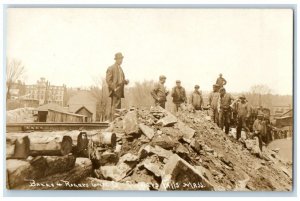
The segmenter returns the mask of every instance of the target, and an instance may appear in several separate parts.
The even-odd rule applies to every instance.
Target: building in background
[[[64,106],[64,98],[66,91],[66,87],[65,85],[59,86],[50,85],[50,81],[49,83],[45,78],[40,78],[40,80],[38,80],[36,84],[32,85],[25,85],[25,92],[23,96],[20,96],[20,99],[24,101],[24,102],[37,101],[39,105],[43,105],[49,103],[53,103],[57,104],[61,106]]]
[[[96,116],[97,100],[90,91],[86,90],[77,90],[77,92],[72,96],[70,98],[67,105],[68,105],[69,111],[69,112],[83,115],[88,117],[87,121],[92,122],[96,121]]]

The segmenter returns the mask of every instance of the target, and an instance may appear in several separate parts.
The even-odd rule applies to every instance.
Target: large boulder
[[[215,189],[213,187],[206,178],[202,175],[200,171],[192,166],[184,160],[177,155],[175,153],[168,161],[168,162],[165,166],[163,172],[162,182],[160,188],[160,190],[204,190],[211,191]]]

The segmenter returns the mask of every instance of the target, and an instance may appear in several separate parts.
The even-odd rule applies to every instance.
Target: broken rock
[[[169,160],[167,164],[166,164],[164,168],[164,172],[161,185],[159,190],[214,190],[213,186],[209,183],[209,182],[201,173],[201,172],[192,166],[176,154],[174,154]],[[169,185],[171,184],[176,184],[174,185]]]
[[[165,126],[163,127],[172,126],[177,122],[177,119],[174,115],[170,114],[168,114],[168,115],[164,117],[157,121],[157,124],[160,125]]]
[[[154,130],[150,127],[147,126],[147,125],[140,123],[139,126],[140,129],[143,133],[145,135],[150,139],[152,139],[154,135]]]
[[[164,134],[159,136],[158,136],[152,140],[151,145],[155,146],[156,145],[161,147],[165,149],[172,149],[177,146],[175,145],[178,144],[178,143],[174,141],[174,139],[169,136],[168,136]]]
[[[115,181],[119,181],[126,177],[129,171],[132,170],[131,166],[125,163],[121,163],[116,166],[104,166],[100,167],[100,169],[102,176],[106,179]]]
[[[171,157],[172,154],[174,154],[170,151],[164,149],[158,146],[153,147],[150,145],[148,145],[144,147],[139,151],[139,154],[140,158],[144,158],[150,155],[154,154],[158,156],[158,157],[162,159]]]
[[[161,169],[160,168],[159,164],[153,163],[150,158],[148,159],[146,159],[143,163],[144,168],[145,168],[149,171],[153,173],[156,177],[161,177],[162,173]]]
[[[137,116],[137,112],[135,111],[130,111],[124,116],[123,123],[123,128],[124,132],[128,135],[129,134],[137,134],[139,132],[139,128]]]
[[[178,121],[178,123],[176,125],[177,128],[182,132],[184,140],[185,139],[191,140],[193,137],[195,133],[195,130],[191,128],[182,122],[180,121]]]

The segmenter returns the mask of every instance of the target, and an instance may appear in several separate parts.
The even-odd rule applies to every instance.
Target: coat
[[[182,87],[176,87],[178,86],[174,87],[172,90],[172,94],[171,95],[173,98],[173,103],[178,104],[179,104],[183,103],[187,101],[185,89]]]
[[[190,103],[192,104],[195,109],[202,108],[203,104],[203,100],[202,93],[199,91],[194,91],[191,95],[190,99]]]
[[[108,68],[106,74],[106,80],[108,87],[109,93],[109,97],[116,96],[120,98],[124,98],[124,86],[126,81],[125,80],[125,76],[123,71],[121,67],[117,67],[119,66],[116,64],[113,65],[109,67]]]
[[[162,103],[167,101],[166,96],[168,95],[168,91],[167,91],[165,86],[159,82],[155,84],[153,90],[152,88],[151,94],[155,101],[159,103]]]

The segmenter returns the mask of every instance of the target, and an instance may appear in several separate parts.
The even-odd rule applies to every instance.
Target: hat
[[[199,90],[200,86],[199,85],[194,85],[196,86],[193,88],[198,88]]]
[[[243,94],[238,98],[242,99],[246,99],[245,95]]]
[[[222,73],[220,73],[219,76],[222,76]]]
[[[180,80],[176,80],[176,83],[181,83],[181,81]]]
[[[160,80],[166,79],[166,76],[162,75],[160,75],[159,77],[159,81]]]
[[[124,58],[124,57],[121,52],[119,52],[115,54],[115,59],[114,57],[115,60],[120,58]]]

